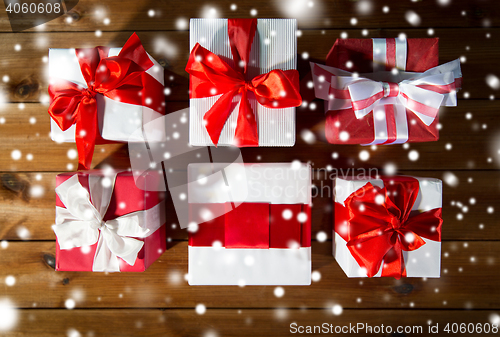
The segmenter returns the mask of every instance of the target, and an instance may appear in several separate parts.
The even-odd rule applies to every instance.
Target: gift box
[[[334,234],[333,255],[348,277],[422,277],[436,278],[440,276],[441,232],[442,183],[439,179],[395,176],[378,179],[346,179],[336,178],[334,182]]]
[[[135,32],[122,48],[101,47],[81,49],[49,49],[49,93],[52,101],[48,111],[51,117],[51,138],[57,142],[76,142],[79,155],[80,168],[89,170],[95,145],[117,142],[144,141],[143,134],[135,133],[139,138],[131,136],[143,125],[165,114],[164,89],[164,70],[144,49]],[[156,135],[162,135],[159,131]]]
[[[190,223],[189,230],[189,285],[309,285],[311,281],[311,176],[309,165],[302,164],[296,165],[278,163],[260,164],[190,164],[188,168],[189,179],[188,194]]]
[[[152,187],[162,177],[154,172],[150,172],[135,180],[131,171],[119,172],[95,170],[84,172],[59,174],[56,178],[56,219],[53,228],[56,235],[56,270],[67,271],[121,272],[137,272],[144,271],[166,250],[165,213],[163,194],[146,190],[145,186]]]
[[[338,39],[327,56],[326,66],[311,63],[316,98],[325,99],[326,122],[325,129],[327,141],[336,144],[354,144],[371,145],[434,141],[439,138],[439,125],[438,111],[440,106],[457,106],[456,92],[461,86],[460,60],[456,60],[438,67],[438,39],[383,39]]]
[[[190,43],[191,53],[186,69],[190,76],[190,100],[189,141],[192,146],[223,145],[235,145],[240,147],[257,146],[293,146],[295,142],[295,108],[301,104],[301,97],[299,93],[299,76],[296,69],[297,61],[296,20],[292,19],[190,19]]]

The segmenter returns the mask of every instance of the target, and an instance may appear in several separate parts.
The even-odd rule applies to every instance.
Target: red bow
[[[441,207],[414,215],[410,214],[419,192],[419,181],[410,177],[399,177],[391,179],[384,179],[384,188],[375,187],[370,182],[349,196],[344,203],[349,214],[347,224],[348,228],[346,235],[347,247],[360,266],[366,268],[368,277],[376,275],[383,263],[382,275],[398,279],[407,275],[402,251],[410,251],[418,249],[425,244],[424,238],[440,242],[442,221],[441,214]]]
[[[270,108],[285,108],[299,106],[302,101],[299,92],[299,78],[297,70],[288,70],[284,71],[277,69],[273,70],[268,73],[257,76],[250,81],[246,81],[247,67],[249,63],[249,56],[257,25],[257,19],[228,19],[228,32],[232,55],[237,70],[232,68],[218,56],[204,48],[198,42],[191,52],[186,70],[191,75],[190,86],[190,98],[203,98],[223,94],[203,117],[205,126],[213,143],[217,145],[223,128],[232,111],[233,98],[238,94],[242,94],[235,134],[235,145],[242,147],[251,146],[258,146],[258,133],[256,120],[248,98],[248,91],[252,91],[260,105]]]
[[[143,73],[154,65],[144,49],[137,35],[134,33],[124,45],[118,56],[107,57],[109,48],[101,47],[75,50],[87,88],[82,87],[74,83],[64,80],[51,80],[49,87],[49,92],[51,99],[51,104],[48,111],[51,117],[64,132],[76,123],[76,133],[75,138],[79,156],[79,169],[90,169],[95,143],[104,142],[98,130],[97,104],[96,95],[101,94],[114,100],[136,105],[143,105],[143,99],[141,94],[144,86],[141,77]]]

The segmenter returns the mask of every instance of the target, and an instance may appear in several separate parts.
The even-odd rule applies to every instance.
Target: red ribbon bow
[[[370,182],[349,196],[345,201],[345,205],[348,212],[347,232],[345,238],[347,242],[347,247],[360,266],[366,268],[368,277],[372,277],[377,274],[383,262],[382,276],[388,276],[398,279],[406,276],[405,264],[402,251],[410,251],[418,249],[425,244],[424,238],[436,241],[441,241],[442,209],[438,208],[412,215],[412,208],[417,198],[419,190],[419,181],[410,177],[398,177],[388,180],[384,179],[384,188],[375,187]]]
[[[190,85],[190,98],[204,98],[222,94],[222,95],[203,117],[204,123],[212,142],[217,146],[222,130],[233,109],[233,99],[236,95],[241,94],[241,98],[235,134],[235,145],[242,147],[253,146],[258,146],[258,132],[256,120],[248,98],[248,91],[252,92],[260,104],[269,108],[285,108],[299,106],[302,101],[299,92],[299,76],[297,70],[288,70],[284,71],[277,69],[273,70],[268,73],[257,76],[249,81],[246,80],[250,51],[257,26],[257,19],[228,19],[228,35],[236,70],[231,67],[218,56],[204,48],[198,42],[191,52],[186,69],[191,76]]]
[[[51,104],[48,111],[51,117],[64,132],[76,123],[76,133],[75,138],[79,156],[79,169],[90,169],[95,144],[104,142],[98,129],[97,104],[96,95],[101,94],[114,100],[136,105],[143,105],[143,98],[141,93],[144,86],[141,77],[143,73],[154,65],[144,49],[137,35],[134,33],[124,45],[118,56],[107,57],[109,48],[101,47],[75,50],[87,88],[62,79],[52,80],[49,86],[49,92],[51,99]]]

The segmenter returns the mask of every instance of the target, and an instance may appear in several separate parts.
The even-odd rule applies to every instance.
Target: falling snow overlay
[[[500,160],[499,92],[500,18],[496,0],[363,0],[179,1],[82,0],[66,1],[61,16],[18,32],[12,28],[8,11],[0,22],[2,48],[0,52],[0,216],[0,336],[64,336],[73,337],[175,335],[209,337],[236,336],[338,335],[351,334],[351,324],[361,336],[496,335],[500,324],[499,260]],[[77,172],[81,147],[57,131],[48,114],[53,99],[48,89],[53,71],[68,75],[62,62],[78,62],[76,49],[103,46],[119,49],[135,31],[146,51],[156,62],[150,73],[164,76],[159,95],[143,94],[136,97],[145,107],[167,111],[160,133],[141,119],[151,111],[141,108],[139,116],[117,109],[112,123],[101,115],[97,125],[101,136],[122,129],[121,142],[102,141],[94,147],[91,169],[129,171],[138,182],[145,171],[158,172],[163,183],[158,193],[165,194],[164,250],[144,253],[161,255],[144,273],[60,271],[54,227],[60,225],[56,215],[56,174]],[[365,39],[371,53],[372,38],[417,39],[436,39],[436,66],[459,59],[463,88],[456,93],[457,107],[441,106],[432,127],[432,141],[391,144],[372,143],[371,139],[355,144],[361,133],[350,120],[338,117],[315,93],[321,83],[330,95],[332,79],[323,73],[315,82],[309,63],[324,65],[335,42],[343,45],[354,39]],[[255,110],[258,135],[262,141],[287,143],[289,147],[246,147],[234,152],[221,152],[223,147],[190,146],[192,116],[188,107],[192,80],[185,70],[191,48],[191,19],[296,19],[288,33],[275,27],[259,27],[251,52],[250,79],[273,68],[297,69],[302,103],[287,117],[274,110]],[[428,191],[433,178],[443,181],[433,192],[442,195],[440,251],[418,229],[404,229],[390,238],[404,245],[418,245],[422,237],[426,243],[418,250],[402,250],[407,275],[399,279],[359,277],[368,270],[352,270],[356,277],[349,278],[333,255],[343,236],[355,235],[345,223],[335,223],[335,216],[345,211],[334,202],[344,192],[334,180],[355,181],[367,177],[391,180],[403,176],[430,178],[420,189]],[[252,219],[263,212],[268,223],[283,225],[290,237],[267,226],[270,248],[258,248],[238,255],[226,235],[226,214],[201,204],[195,213],[200,219],[189,219],[189,209],[197,206],[188,187],[192,183],[212,200],[222,195],[241,196],[241,189],[230,189],[236,165],[187,178],[188,164],[234,163],[283,164],[293,173],[305,165],[311,166],[310,185],[304,188],[294,185],[301,180],[292,174],[284,179],[293,183],[293,190],[310,194],[310,214],[289,200],[273,213],[272,205],[260,199],[259,211],[246,216]],[[222,261],[228,275],[244,268],[250,274],[232,279],[232,285],[193,286],[197,278],[194,263],[210,266],[212,261]],[[305,273],[310,284],[295,287],[284,283],[252,285],[252,275],[299,269],[302,261],[311,261]],[[354,210],[364,221],[392,200],[399,210],[401,190],[387,188],[387,194],[378,192]],[[339,58],[338,67],[359,79],[374,71],[373,63],[363,56],[332,54],[328,58]],[[204,222],[220,226],[208,236],[205,248],[213,254],[192,260],[190,238],[208,234]],[[199,42],[211,52],[219,48],[213,37],[227,36],[227,29],[203,30]],[[420,208],[410,212],[410,219],[431,210],[437,197],[426,193],[415,195]],[[439,263],[439,277],[412,277],[413,266],[429,267]],[[241,93],[232,102],[233,119],[226,122],[227,140],[235,132]],[[280,249],[295,257],[271,266],[264,253]],[[93,261],[97,247],[86,242],[72,249],[75,254]],[[310,223],[311,251],[301,256],[303,223]],[[124,213],[135,203],[114,199],[108,204],[112,212]],[[411,111],[406,113],[410,139],[422,122]],[[236,66],[228,42],[220,44],[222,59],[231,67]],[[400,83],[401,69],[390,65],[385,83]],[[278,195],[280,177],[272,173],[274,183],[269,185],[268,193]],[[112,219],[104,218],[91,226],[113,230]],[[68,50],[55,65],[48,50]],[[409,47],[408,52],[420,60],[430,56],[422,50]],[[368,113],[361,125],[371,127],[380,115]],[[17,1],[23,20],[31,20],[30,6],[23,14],[23,1]],[[405,222],[392,213],[390,231]],[[97,184],[103,190],[114,185],[109,176]],[[264,180],[264,173],[255,185],[247,186],[247,193],[254,193]],[[83,137],[90,135],[85,126],[78,135],[74,126],[69,133]],[[130,147],[127,137],[134,133],[141,140]],[[123,108],[126,97],[117,94],[114,98]],[[276,239],[282,239],[283,248],[272,248]],[[343,249],[346,259],[357,247]],[[97,93],[99,108],[107,104]],[[158,135],[166,135],[159,143],[152,140]],[[279,90],[278,97],[287,97],[288,92]],[[216,174],[218,188],[211,191]],[[259,69],[261,63],[271,64],[267,69]],[[264,52],[275,48],[280,52],[273,54]],[[258,230],[254,226],[244,240]]]

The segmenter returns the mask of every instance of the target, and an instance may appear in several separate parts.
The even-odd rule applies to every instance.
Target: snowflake
[[[371,1],[365,0],[361,0],[363,1],[358,1],[355,8],[359,15],[367,15],[371,13],[373,9],[373,5]]]
[[[323,231],[321,231],[317,233],[316,238],[318,242],[325,242],[327,239],[327,234]]]
[[[486,76],[486,82],[492,89],[497,90],[500,88],[500,80],[496,75],[490,74]]]
[[[337,304],[332,307],[332,313],[337,316],[342,314],[343,310],[342,306],[338,304]]]
[[[392,175],[396,174],[397,170],[397,168],[395,164],[391,163],[387,163],[384,167],[384,174],[388,175]]]
[[[274,295],[278,298],[280,298],[284,296],[285,292],[283,288],[281,287],[276,287],[274,290]]]
[[[186,18],[182,17],[176,20],[176,28],[179,30],[184,30],[188,29],[188,20]]]
[[[288,220],[290,220],[291,219],[293,214],[291,210],[289,209],[285,209],[282,213],[282,215],[283,219]]]
[[[65,301],[65,307],[69,310],[70,310],[74,309],[76,304],[74,300],[70,298]]]
[[[321,273],[318,271],[313,271],[311,275],[311,278],[313,282],[317,282],[321,280]]]
[[[419,158],[419,152],[415,150],[411,150],[408,154],[409,159],[412,161],[417,161]]]
[[[16,149],[11,152],[11,156],[13,160],[19,160],[22,156],[22,155],[21,151]]]
[[[43,196],[45,192],[45,190],[43,186],[41,185],[33,185],[30,189],[30,196],[34,198],[39,198]]]
[[[308,144],[314,144],[316,141],[316,137],[314,134],[314,133],[307,129],[305,129],[301,131],[301,136],[302,140]]]
[[[202,315],[206,312],[206,308],[204,304],[197,304],[195,308],[195,312],[199,315]]]
[[[16,233],[21,240],[26,240],[30,239],[31,235],[30,231],[25,227],[23,226],[18,226],[16,230]]]
[[[10,330],[16,326],[18,319],[18,311],[13,303],[7,298],[2,298],[0,301],[0,331],[4,332]]]
[[[370,153],[368,151],[364,150],[360,151],[359,155],[359,159],[362,161],[367,161],[370,157]]]
[[[457,176],[451,172],[445,172],[443,175],[443,179],[446,184],[452,187],[454,187],[458,186],[459,182],[459,180]]]

